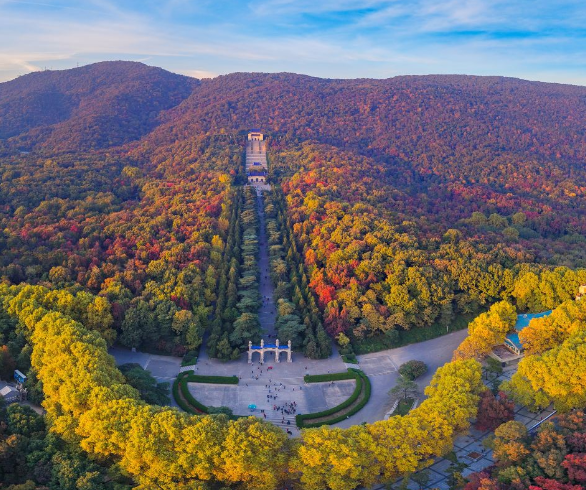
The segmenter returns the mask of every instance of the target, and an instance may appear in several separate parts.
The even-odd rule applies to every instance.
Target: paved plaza
[[[331,382],[304,384],[302,376],[272,378],[272,371],[264,369],[262,374],[258,374],[258,379],[249,372],[249,376],[242,378],[239,385],[222,385],[202,383],[188,383],[189,390],[197,400],[209,406],[229,406],[236,415],[254,415],[291,430],[295,436],[298,431],[295,425],[295,414],[312,413],[324,410],[340,404],[351,395],[355,387],[355,380],[347,380]],[[249,405],[256,405],[254,410],[248,409]],[[256,364],[253,371],[260,373]]]
[[[347,427],[365,422],[370,423],[383,419],[393,404],[388,392],[395,385],[398,375],[398,367],[406,361],[414,359],[425,361],[429,368],[428,373],[417,380],[422,392],[437,368],[450,360],[453,352],[466,335],[466,331],[462,330],[436,339],[399,348],[358,356],[359,366],[344,363],[335,348],[330,358],[322,360],[306,359],[302,353],[293,352],[293,362],[272,363],[270,353],[263,367],[263,373],[253,371],[259,367],[258,354],[254,355],[254,367],[247,364],[247,354],[243,354],[238,360],[226,362],[208,358],[204,347],[194,371],[198,374],[229,376],[235,375],[241,378],[240,384],[235,386],[220,385],[219,390],[211,388],[193,396],[203,403],[213,406],[228,406],[238,414],[243,414],[242,407],[251,396],[257,402],[266,400],[268,380],[293,387],[302,387],[290,401],[295,401],[299,406],[298,414],[332,407],[341,402],[333,389],[324,388],[321,394],[315,395],[313,391],[319,389],[308,385],[309,391],[301,393],[305,387],[303,380],[304,374],[322,374],[346,371],[348,367],[359,367],[367,374],[372,386],[371,398],[362,410],[335,426]],[[118,365],[134,361],[149,371],[159,381],[172,382],[180,371],[181,358],[136,352],[114,346],[110,351]],[[316,401],[303,401],[311,395]],[[267,378],[269,365],[273,368]],[[277,400],[284,400],[277,394]],[[259,376],[259,381],[251,377]],[[260,412],[252,414],[262,416]],[[176,406],[173,400],[170,405]]]
[[[238,385],[189,384],[190,390],[196,399],[207,405],[218,406],[228,406],[237,414],[242,415],[249,414],[264,418],[261,409],[273,411],[273,405],[281,406],[287,403],[297,403],[297,413],[306,413],[318,411],[337,405],[349,397],[355,386],[355,380],[339,381],[332,383],[318,383],[304,384],[303,377],[307,374],[323,374],[346,371],[346,367],[336,351],[329,359],[319,360],[307,359],[298,353],[293,353],[293,362],[265,362],[262,367],[256,360],[252,365],[247,363],[246,354],[236,361],[224,362],[208,358],[204,352],[195,368],[195,373],[205,375],[238,376],[240,380]],[[271,417],[267,411],[267,420],[273,421],[280,425],[281,417]],[[253,413],[247,408],[250,403],[258,406]],[[293,426],[294,414],[289,418]]]

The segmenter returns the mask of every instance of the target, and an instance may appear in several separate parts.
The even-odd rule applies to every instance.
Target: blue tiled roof
[[[277,347],[276,344],[264,344],[264,348],[275,348]],[[288,349],[288,345],[279,345],[279,349]],[[252,348],[255,349],[260,349],[263,348],[259,345],[253,345]]]
[[[518,315],[516,324],[515,325],[515,331],[519,331],[528,326],[532,319],[537,318],[545,317],[551,314],[553,310],[549,310],[544,312],[531,314],[522,314]]]
[[[513,334],[508,334],[506,338],[509,341],[516,347],[521,350],[522,349],[522,345],[520,341],[518,333],[511,333]]]
[[[518,332],[527,327],[532,319],[545,317],[551,314],[552,310],[533,314],[521,314],[517,316],[517,321],[515,325],[515,332],[507,335],[506,338],[519,349],[523,348],[519,338]]]

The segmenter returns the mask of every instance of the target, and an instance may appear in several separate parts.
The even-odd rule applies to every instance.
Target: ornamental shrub
[[[415,360],[411,360],[403,364],[399,368],[399,373],[404,377],[409,380],[414,380],[426,373],[428,371],[428,367],[424,362]]]

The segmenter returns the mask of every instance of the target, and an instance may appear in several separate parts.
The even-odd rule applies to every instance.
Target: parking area
[[[373,357],[360,357],[360,368],[369,376],[377,376],[384,375],[396,372],[398,368],[392,359],[390,355],[380,355]]]

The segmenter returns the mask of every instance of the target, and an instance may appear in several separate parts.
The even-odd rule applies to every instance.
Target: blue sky
[[[293,72],[332,78],[383,78],[407,74],[454,73],[513,76],[526,79],[586,85],[586,1],[554,0],[547,1],[483,0],[400,0],[393,1],[357,0],[134,0],[123,1],[102,0],[0,0],[0,82],[43,68],[64,69],[99,61],[120,59],[140,61],[176,72],[198,77],[206,77],[238,71]]]

